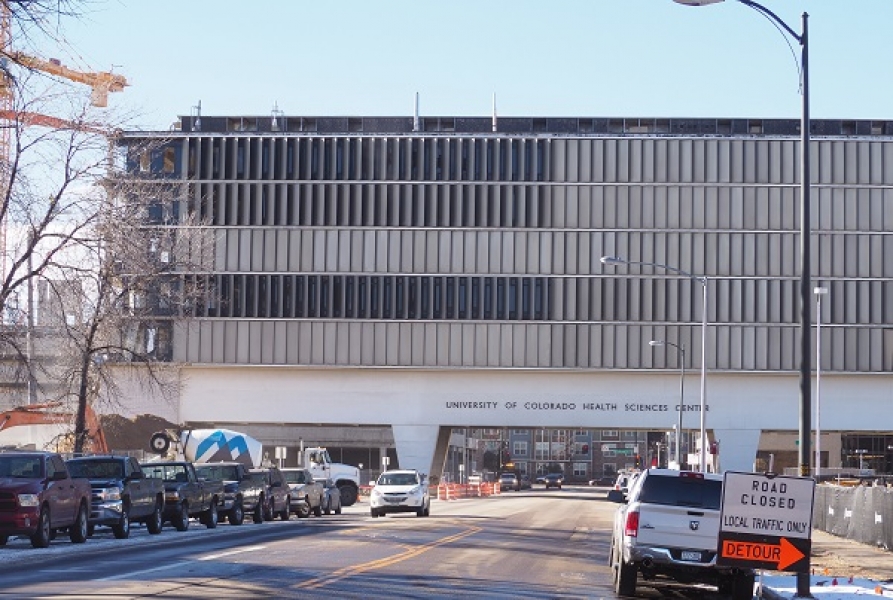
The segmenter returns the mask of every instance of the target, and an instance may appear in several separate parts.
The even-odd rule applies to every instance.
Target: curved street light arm
[[[766,7],[752,0],[736,0],[739,2],[761,13],[769,18],[782,28],[794,39],[801,45],[805,43],[803,35],[797,33],[772,11]]]
[[[707,278],[704,276],[698,276],[672,266],[658,263],[639,261],[633,261],[614,256],[604,256],[599,260],[604,264],[621,264],[647,266],[663,269],[689,278],[697,281],[706,286],[707,284]]]

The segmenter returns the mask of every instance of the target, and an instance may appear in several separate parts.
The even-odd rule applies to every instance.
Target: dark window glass
[[[668,476],[656,475],[646,475],[641,484],[641,490],[638,497],[638,501],[653,504],[694,507],[717,510],[721,509],[722,481],[675,475]]]

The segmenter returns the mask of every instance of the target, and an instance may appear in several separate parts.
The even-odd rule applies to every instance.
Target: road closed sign
[[[804,572],[808,571],[811,546],[812,516],[815,482],[809,478],[777,476],[766,474],[735,472],[725,472],[724,479],[717,564],[782,571]]]

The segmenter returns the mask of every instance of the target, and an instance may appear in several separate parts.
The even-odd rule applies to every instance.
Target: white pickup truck
[[[622,503],[615,515],[609,563],[613,572],[615,592],[621,596],[634,596],[639,574],[646,580],[666,578],[683,583],[699,583],[717,586],[721,595],[732,600],[749,600],[753,599],[754,573],[751,569],[724,567],[716,564],[723,480],[722,475],[662,469],[650,469],[643,472],[630,487],[625,501],[622,494],[609,493],[609,499]]]

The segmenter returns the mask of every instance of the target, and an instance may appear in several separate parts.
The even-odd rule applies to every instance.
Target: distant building
[[[200,117],[182,117],[178,131],[122,133],[118,143],[131,151],[127,168],[136,179],[181,190],[176,202],[160,204],[149,213],[156,227],[176,229],[202,221],[215,241],[207,272],[182,278],[208,291],[204,299],[180,314],[161,315],[155,336],[181,370],[184,384],[177,409],[182,422],[243,425],[268,444],[293,446],[318,435],[343,448],[396,448],[400,464],[438,473],[445,465],[452,427],[626,432],[651,444],[674,430],[679,408],[680,352],[648,343],[660,339],[687,347],[683,431],[699,429],[702,289],[699,281],[649,266],[604,266],[602,255],[670,266],[708,281],[706,427],[718,446],[720,467],[745,470],[766,465],[771,452],[777,467],[796,464],[799,346],[799,124],[798,120],[395,117]],[[822,304],[821,398],[824,466],[848,466],[859,455],[877,470],[893,471],[893,259],[893,121],[814,120],[813,126],[813,282],[830,290]],[[600,437],[589,440],[588,469],[600,469],[612,447]]]

